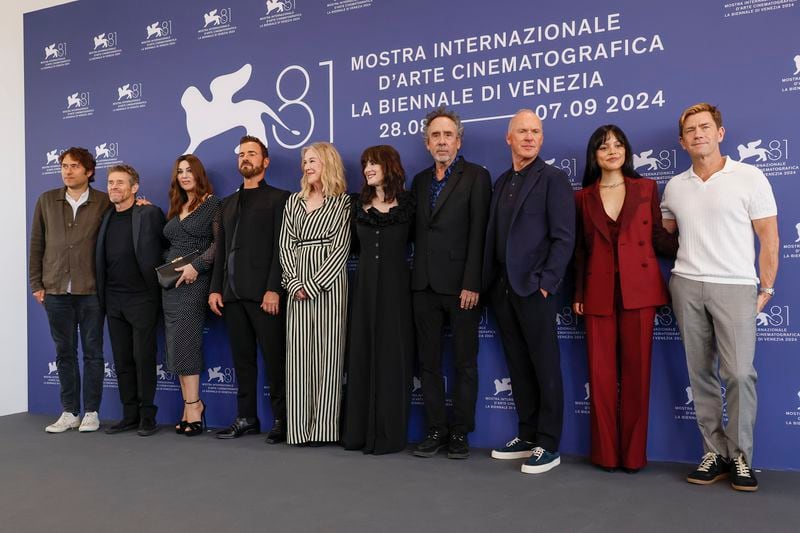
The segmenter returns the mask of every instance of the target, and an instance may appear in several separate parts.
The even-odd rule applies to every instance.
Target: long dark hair
[[[213,187],[209,181],[204,168],[200,160],[192,154],[184,154],[177,158],[173,166],[172,174],[169,192],[170,205],[166,219],[170,219],[180,213],[183,205],[188,199],[187,193],[183,190],[178,181],[177,174],[179,164],[183,161],[187,161],[189,165],[195,180],[194,198],[192,202],[188,207],[188,211],[191,212],[199,206],[205,199],[207,195],[213,193]]]
[[[630,178],[640,178],[641,176],[635,170],[633,166],[633,154],[631,146],[624,132],[617,126],[613,124],[608,124],[599,127],[593,133],[588,141],[586,153],[586,163],[582,183],[584,188],[593,184],[600,178],[602,172],[597,163],[596,152],[603,143],[605,143],[609,134],[613,134],[623,145],[625,150],[625,156],[621,171],[624,176]]]
[[[360,158],[361,164],[362,174],[368,162],[373,162],[377,164],[382,168],[384,175],[384,201],[389,202],[394,201],[398,194],[404,190],[405,180],[405,172],[401,162],[400,156],[396,149],[389,145],[378,145],[365,149]],[[365,176],[360,196],[362,204],[369,204],[376,195],[375,187],[368,185]]]

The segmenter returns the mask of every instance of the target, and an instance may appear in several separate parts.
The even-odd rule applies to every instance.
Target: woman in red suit
[[[668,294],[655,254],[674,257],[677,250],[677,238],[663,228],[656,182],[637,175],[633,167],[631,147],[624,133],[616,125],[605,125],[595,130],[588,143],[583,189],[576,193],[577,217],[575,264],[576,268],[576,286],[573,307],[576,314],[585,316],[591,401],[591,462],[610,472],[620,467],[627,473],[634,473],[645,466],[648,422],[652,335],[656,308],[668,302]]]

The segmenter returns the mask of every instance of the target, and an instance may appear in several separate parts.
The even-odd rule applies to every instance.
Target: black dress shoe
[[[222,439],[233,439],[248,434],[256,434],[260,433],[260,424],[258,418],[236,418],[232,424],[227,428],[216,433],[216,437]]]
[[[286,425],[284,420],[280,419],[275,419],[273,425],[266,438],[266,443],[271,444],[275,444],[285,442],[287,437],[286,432]]]
[[[123,419],[115,424],[109,427],[104,432],[109,435],[137,429],[139,426],[139,421],[130,419]]]
[[[138,436],[150,436],[156,433],[159,429],[154,419],[145,419],[147,418],[141,420],[137,432]]]
[[[429,458],[435,456],[438,451],[449,444],[448,438],[437,430],[430,430],[423,441],[417,445],[413,453],[413,456]]]

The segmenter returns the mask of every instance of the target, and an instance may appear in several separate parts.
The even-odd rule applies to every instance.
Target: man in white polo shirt
[[[691,156],[692,167],[670,180],[665,189],[661,206],[665,227],[671,231],[679,229],[679,248],[670,283],[673,306],[683,339],[698,425],[703,438],[705,454],[697,469],[687,476],[687,482],[705,485],[729,476],[734,490],[756,491],[758,484],[751,468],[754,426],[756,411],[756,372],[753,365],[756,341],[755,318],[773,295],[778,263],[777,207],[769,182],[758,168],[721,155],[719,145],[725,134],[719,110],[713,105],[701,103],[687,108],[679,119],[680,144]],[[720,377],[726,389],[728,424],[723,425]],[[758,267],[761,287],[755,268],[754,232],[760,241]]]

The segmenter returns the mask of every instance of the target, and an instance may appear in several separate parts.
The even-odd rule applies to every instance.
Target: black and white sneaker
[[[687,476],[686,480],[690,483],[704,485],[711,484],[723,478],[727,477],[731,469],[730,461],[719,454],[712,452],[706,452],[697,468]]]
[[[512,459],[525,459],[531,456],[536,444],[523,440],[517,437],[508,442],[503,447],[492,450],[491,455],[492,458],[505,460]]]
[[[741,454],[734,458],[731,470],[731,484],[732,488],[738,491],[754,492],[758,490],[758,483],[752,469],[751,469],[743,455]]]
[[[532,451],[531,455],[520,468],[523,473],[534,474],[544,473],[560,465],[560,456],[559,452],[550,452],[540,447],[535,447]]]

